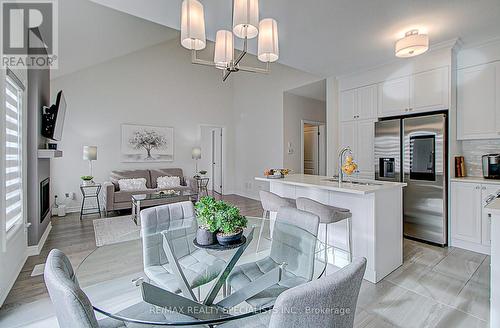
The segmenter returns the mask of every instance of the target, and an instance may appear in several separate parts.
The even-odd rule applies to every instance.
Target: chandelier
[[[197,51],[204,49],[206,44],[204,10],[203,5],[197,0],[184,0],[182,4],[181,17],[181,45],[190,50],[193,64],[209,66],[222,70],[223,74],[222,80],[226,81],[231,73],[240,71],[258,73],[268,73],[270,63],[279,60],[277,21],[271,18],[266,18],[259,21],[259,15],[258,0],[233,0],[233,21],[232,31],[224,30],[217,30],[213,62],[197,58]],[[257,58],[266,64],[264,68],[243,66],[239,63],[247,53],[248,40],[257,37],[258,48]],[[243,39],[243,49],[235,59],[234,36]]]

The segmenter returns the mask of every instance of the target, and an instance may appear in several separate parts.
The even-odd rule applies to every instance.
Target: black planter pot
[[[243,232],[242,228],[241,230],[240,228],[239,231],[233,234],[229,235],[225,235],[222,233],[217,233],[217,239],[218,243],[225,246],[228,245],[239,243],[241,239]]]
[[[211,245],[215,243],[216,238],[214,233],[208,230],[202,228],[198,228],[196,236],[196,241],[199,245],[206,246]]]

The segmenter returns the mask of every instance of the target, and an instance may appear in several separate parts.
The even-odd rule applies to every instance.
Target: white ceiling
[[[394,42],[409,29],[419,28],[430,35],[431,45],[459,37],[467,44],[477,43],[500,37],[500,0],[324,0],[307,1],[301,0],[260,0],[260,18],[271,17],[277,19],[279,26],[280,48],[280,62],[287,65],[325,77],[335,75],[348,73],[394,60],[393,49]],[[180,27],[180,10],[181,0],[91,0],[93,1],[175,29]],[[228,29],[231,25],[231,0],[201,0],[205,8],[207,37],[213,41],[217,29]],[[255,53],[256,41],[252,41],[251,52]]]
[[[50,71],[52,79],[108,60],[143,48],[169,40],[178,36],[178,31],[108,8],[86,0],[66,0],[58,2],[59,46],[59,69]]]
[[[326,80],[323,79],[303,86],[285,91],[295,95],[309,98],[325,102],[326,100]]]

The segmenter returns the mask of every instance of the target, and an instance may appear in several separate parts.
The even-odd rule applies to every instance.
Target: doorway
[[[223,194],[223,137],[224,131],[223,127],[211,126],[200,126],[200,146],[201,150],[200,169],[207,171],[206,177],[210,179],[207,186],[208,190],[221,195]]]
[[[301,120],[301,134],[302,138],[301,157],[301,170],[304,174],[317,175],[326,175],[326,122],[320,122]]]

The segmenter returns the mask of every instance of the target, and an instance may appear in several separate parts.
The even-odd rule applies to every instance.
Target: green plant
[[[201,198],[195,205],[196,213],[198,222],[201,227],[212,232],[216,232],[218,230],[216,218],[217,206],[217,202],[215,198],[206,196]]]
[[[201,198],[195,205],[196,213],[198,222],[201,227],[212,232],[221,232],[225,234],[232,234],[236,232],[241,228],[245,228],[247,225],[247,221],[246,217],[242,216],[238,208],[221,200],[219,202],[212,197],[207,196]]]
[[[236,207],[223,201],[219,201],[218,207],[219,209],[216,214],[216,219],[218,230],[222,233],[228,235],[236,233],[241,229],[247,227],[247,221],[246,217],[240,214],[240,210]]]
[[[81,179],[85,181],[91,181],[93,178],[93,176],[81,176]]]

